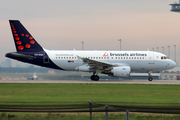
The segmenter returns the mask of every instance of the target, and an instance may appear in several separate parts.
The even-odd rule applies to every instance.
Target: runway
[[[17,79],[13,80],[0,80],[0,83],[67,83],[82,84],[155,84],[159,85],[157,84],[164,85],[180,85],[180,80],[154,80],[150,82],[151,81],[145,80],[102,80],[98,81],[84,80],[32,80],[20,79]]]

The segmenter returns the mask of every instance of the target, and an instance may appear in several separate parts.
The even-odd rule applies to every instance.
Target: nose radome
[[[171,67],[173,68],[177,66],[177,63],[175,61],[171,60]]]

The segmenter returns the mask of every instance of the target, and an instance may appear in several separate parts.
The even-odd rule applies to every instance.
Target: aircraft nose
[[[173,68],[177,66],[177,63],[175,61],[171,60],[170,67]]]

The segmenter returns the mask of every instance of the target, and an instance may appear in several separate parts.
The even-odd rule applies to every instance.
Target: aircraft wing
[[[100,61],[95,60],[87,58],[83,58],[79,56],[76,56],[80,59],[82,59],[85,64],[89,64],[87,65],[91,67],[91,68],[95,68],[102,69],[111,67],[116,66],[125,66],[122,64],[114,64],[106,62]]]

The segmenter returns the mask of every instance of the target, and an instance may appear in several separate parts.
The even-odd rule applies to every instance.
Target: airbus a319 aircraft
[[[28,63],[40,66],[45,67],[61,70],[70,71],[78,71],[89,72],[93,73],[90,80],[96,81],[100,80],[98,74],[105,74],[110,76],[119,77],[129,77],[131,72],[146,72],[150,74],[148,80],[151,81],[153,80],[151,73],[153,71],[160,71],[174,68],[177,63],[170,59],[164,54],[158,52],[150,51],[88,51],[82,50],[84,51],[68,50],[70,51],[64,50],[48,50],[40,46],[34,38],[25,28],[18,20],[9,20],[16,48],[16,52],[7,53],[5,56],[9,58]]]

